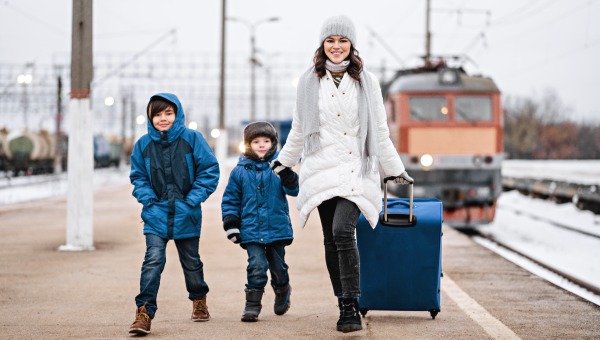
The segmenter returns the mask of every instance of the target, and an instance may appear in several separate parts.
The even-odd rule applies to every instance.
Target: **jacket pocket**
[[[156,201],[149,205],[143,207],[141,215],[143,222],[148,225],[154,229],[161,232],[165,232],[166,228],[166,222],[168,205],[168,201]]]
[[[175,223],[174,227],[175,235],[187,234],[194,233],[199,233],[201,221],[201,209],[199,205],[191,206],[183,200],[175,200]]]

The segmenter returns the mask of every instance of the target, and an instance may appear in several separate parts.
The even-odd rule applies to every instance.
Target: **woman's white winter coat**
[[[299,176],[300,190],[297,201],[301,225],[304,226],[311,212],[324,201],[337,196],[345,198],[355,203],[373,228],[377,225],[379,214],[382,209],[382,195],[379,174],[361,174],[362,163],[359,145],[359,124],[357,95],[361,85],[346,73],[338,87],[336,87],[328,70],[326,75],[320,79],[319,99],[320,139],[321,149],[311,154],[303,156],[304,142],[304,135],[300,118],[297,111],[294,112],[292,127],[285,145],[280,152],[278,159],[282,164],[289,167],[294,166],[302,156],[302,165]],[[367,73],[372,79],[373,89],[372,98],[376,108],[374,115],[376,120],[379,145],[379,162],[385,176],[398,176],[406,169],[389,137],[389,130],[379,82],[373,74]]]

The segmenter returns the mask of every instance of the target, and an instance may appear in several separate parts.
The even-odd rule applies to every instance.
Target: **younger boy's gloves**
[[[298,185],[298,176],[291,168],[287,167],[286,167],[278,173],[279,176],[281,180],[283,186],[289,189],[295,189]]]
[[[290,168],[283,165],[277,160],[275,160],[269,164],[274,173],[280,177],[283,186],[289,189],[295,189],[298,185],[298,175]]]
[[[275,174],[279,175],[279,172],[286,168],[286,167],[282,165],[282,163],[277,160],[275,160],[269,163],[269,165]]]
[[[236,216],[232,215],[227,215],[223,220],[223,226],[229,240],[238,245],[242,240],[240,234],[241,221]]]

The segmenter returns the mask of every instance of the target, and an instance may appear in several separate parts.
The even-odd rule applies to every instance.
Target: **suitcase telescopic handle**
[[[387,183],[389,180],[393,180],[393,177],[387,177],[389,178],[384,178],[383,183],[384,181],[384,222],[388,222],[387,211],[387,196],[388,192],[387,187]],[[409,223],[413,223],[413,183],[409,183]]]

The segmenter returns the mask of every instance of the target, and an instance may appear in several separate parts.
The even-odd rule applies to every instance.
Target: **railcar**
[[[468,75],[462,67],[451,67],[439,60],[436,64],[397,72],[393,80],[383,85],[384,97],[391,137],[409,174],[415,179],[414,192],[415,197],[437,197],[444,203],[444,222],[452,226],[474,226],[491,222],[494,218],[497,199],[501,193],[501,166],[503,158],[503,123],[501,105],[501,92],[493,80],[484,76]],[[388,188],[392,194],[406,196],[406,186],[393,185]]]
[[[0,173],[4,176],[14,176],[54,173],[55,154],[57,141],[61,146],[62,169],[67,171],[68,147],[68,136],[63,135],[58,141],[54,135],[45,130],[33,131],[26,129],[17,129],[9,132],[6,128],[1,128],[0,133]],[[102,135],[93,136],[94,165],[97,169],[112,166],[119,167],[122,152],[126,152],[125,158],[130,157],[132,141],[128,139],[124,145],[118,137],[106,137]]]

